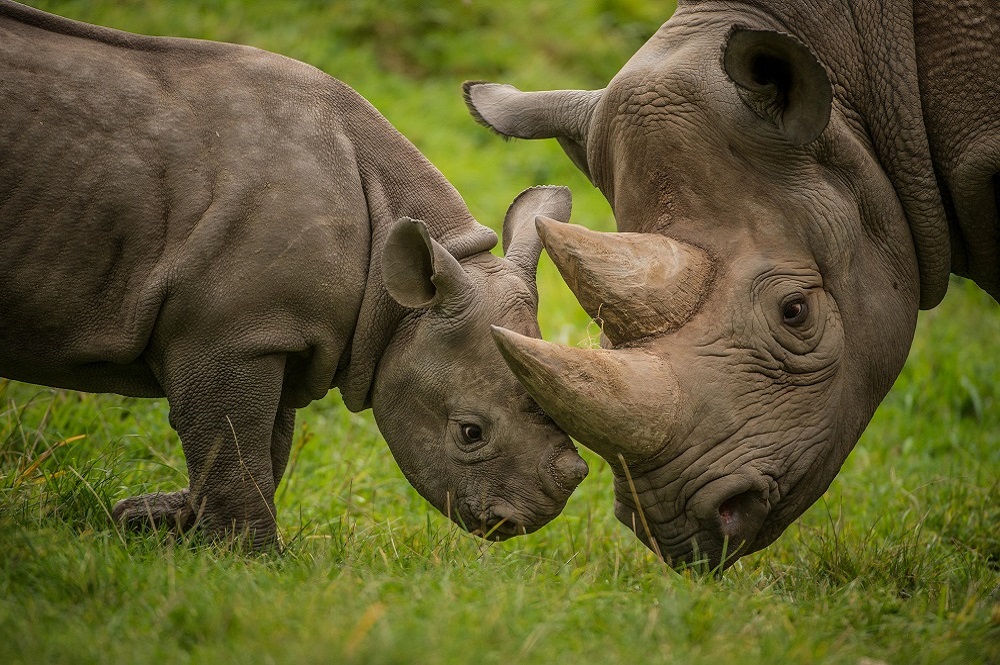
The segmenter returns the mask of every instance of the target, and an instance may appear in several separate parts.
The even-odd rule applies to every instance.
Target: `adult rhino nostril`
[[[697,520],[702,534],[698,539],[701,552],[717,563],[725,551],[727,559],[735,560],[738,556],[755,550],[757,541],[770,510],[771,503],[777,499],[775,482],[766,475],[750,468],[722,477],[710,482],[698,490],[690,499],[687,507],[689,514]]]
[[[568,493],[573,491],[587,475],[589,471],[588,465],[574,449],[566,449],[555,454],[551,459],[550,466],[553,477],[557,485]]]
[[[729,541],[731,547],[740,547],[751,544],[760,530],[769,511],[769,506],[766,493],[756,489],[751,489],[727,498],[718,505],[718,516],[721,535]]]

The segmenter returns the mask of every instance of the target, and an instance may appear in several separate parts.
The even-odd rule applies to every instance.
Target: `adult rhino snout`
[[[627,484],[616,479],[616,515],[620,521],[629,526],[646,546],[658,553],[674,567],[707,562],[709,568],[728,567],[740,557],[757,550],[771,542],[764,530],[766,520],[778,499],[777,484],[773,479],[754,470],[742,470],[736,473],[713,480],[696,491],[686,502],[682,511],[675,513],[663,508],[676,503],[663,495],[656,496],[655,504],[647,505],[642,501],[636,506],[636,495]],[[636,478],[637,485],[645,485],[648,479]],[[650,535],[656,542],[650,543]]]
[[[705,545],[702,549],[708,555],[713,566],[719,564],[723,555],[727,558],[737,554],[742,555],[756,549],[755,544],[771,508],[777,497],[777,486],[774,480],[754,471],[739,473],[723,477],[706,485],[693,496],[689,505],[704,534]]]

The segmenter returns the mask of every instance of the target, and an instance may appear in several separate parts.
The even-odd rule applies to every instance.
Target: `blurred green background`
[[[560,518],[534,535],[494,545],[463,534],[424,502],[399,474],[369,414],[349,414],[336,393],[300,412],[290,472],[278,492],[279,522],[289,546],[282,557],[250,557],[214,549],[193,549],[169,534],[119,534],[106,513],[118,497],[187,483],[179,443],[166,422],[166,402],[82,394],[0,381],[0,663],[172,662],[335,663],[681,662],[686,663],[997,663],[1000,638],[1000,307],[973,285],[956,279],[943,306],[922,315],[908,365],[831,489],[774,546],[741,561],[721,579],[667,571],[612,515],[611,473],[599,458],[585,452],[592,471]],[[359,90],[455,184],[479,220],[498,229],[510,200],[527,185],[568,184],[575,197],[573,221],[600,230],[614,229],[608,205],[552,142],[504,142],[470,120],[460,96],[463,79],[490,79],[530,89],[602,87],[669,14],[673,4],[620,0],[510,2],[385,0],[322,2],[33,0],[30,4],[65,16],[136,32],[216,39],[254,45],[311,63]],[[539,277],[541,329],[549,340],[590,346],[598,334],[544,256]]]

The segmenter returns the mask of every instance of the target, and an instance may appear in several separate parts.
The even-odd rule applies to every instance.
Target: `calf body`
[[[488,335],[490,324],[508,321],[536,335],[534,269],[540,248],[531,223],[537,213],[566,219],[570,209],[566,190],[540,187],[520,195],[508,214],[509,260],[490,255],[497,236],[472,218],[457,191],[377,111],[348,86],[307,65],[255,48],[193,40],[147,37],[81,24],[0,0],[0,105],[6,118],[0,129],[0,376],[70,389],[166,398],[187,459],[191,487],[181,492],[126,500],[115,509],[120,519],[202,523],[213,532],[251,531],[257,544],[275,536],[274,491],[286,466],[296,410],[338,386],[352,411],[376,405],[375,416],[404,472],[424,496],[466,527],[507,535],[536,528],[556,515],[586,469],[564,434],[540,413],[503,364]],[[401,395],[378,394],[399,387],[394,378],[433,366],[434,381],[408,384]]]

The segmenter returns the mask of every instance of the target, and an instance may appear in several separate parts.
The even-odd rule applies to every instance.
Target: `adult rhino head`
[[[476,118],[503,135],[527,138],[554,137],[611,203],[621,234],[601,234],[540,221],[544,244],[582,305],[603,326],[603,349],[567,348],[496,331],[504,355],[539,404],[571,435],[603,456],[615,471],[616,515],[650,546],[678,565],[699,558],[724,566],[770,543],[827,489],[907,358],[919,306],[933,307],[947,288],[949,265],[960,267],[997,296],[996,216],[989,176],[952,192],[958,214],[949,221],[939,192],[923,116],[937,113],[920,101],[911,14],[906,3],[820,11],[812,4],[739,9],[741,3],[685,3],[603,90],[523,93],[508,85],[466,83],[466,99]],[[963,173],[942,166],[942,180],[962,181]],[[949,246],[948,221],[964,230]],[[886,33],[893,35],[893,53],[884,53]],[[993,263],[976,260],[984,251],[993,253]],[[971,221],[990,232],[975,236]],[[961,168],[984,165],[971,158]]]
[[[526,189],[512,202],[503,224],[504,259],[483,250],[460,261],[430,236],[423,221],[401,219],[390,232],[381,257],[382,279],[390,296],[408,310],[377,366],[372,394],[373,414],[400,468],[419,493],[460,526],[495,541],[534,531],[556,517],[589,469],[568,438],[539,407],[504,363],[490,334],[490,325],[499,325],[539,339],[535,270],[542,247],[533,222],[538,213],[568,221],[572,202],[568,188],[543,186]]]
[[[740,234],[746,247],[731,246],[729,256],[665,236],[634,233],[598,233],[578,227],[558,228],[540,219],[544,243],[558,268],[585,308],[603,328],[603,349],[572,348],[532,339],[498,327],[493,331],[508,363],[543,409],[569,434],[607,459],[615,475],[615,515],[652,549],[676,566],[707,560],[711,568],[768,545],[827,488],[901,366],[913,325],[912,318],[889,309],[875,296],[858,305],[840,303],[836,286],[803,251],[778,256],[759,244],[760,234]],[[850,324],[872,317],[879,319],[875,339],[851,342]]]

